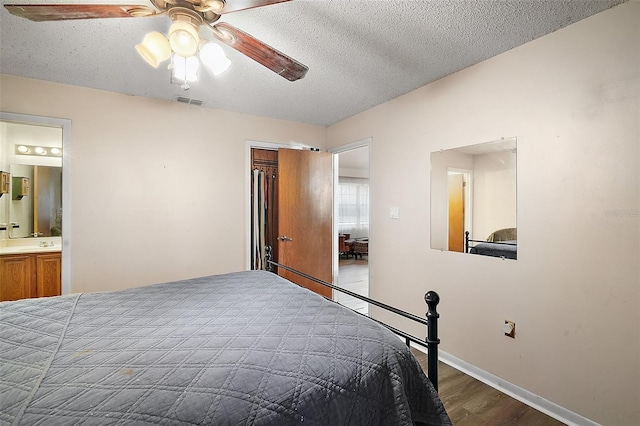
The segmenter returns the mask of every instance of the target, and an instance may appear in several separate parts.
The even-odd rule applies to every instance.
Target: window
[[[369,184],[368,179],[341,177],[339,178],[338,199],[338,232],[351,234],[351,238],[361,238],[369,236]]]

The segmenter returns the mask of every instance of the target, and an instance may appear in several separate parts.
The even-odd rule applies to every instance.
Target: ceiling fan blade
[[[308,71],[308,67],[262,42],[250,35],[227,23],[223,22],[210,27],[215,37],[220,41],[240,52],[285,78],[291,81],[295,81],[304,77]]]
[[[243,10],[265,6],[273,4],[291,1],[292,0],[226,0],[224,7],[221,11],[216,13],[221,15],[238,11]]]
[[[54,21],[80,19],[115,18],[152,16],[165,13],[150,7],[142,5],[100,5],[78,4],[56,4],[52,5],[40,4],[16,4],[14,5],[5,5],[5,7],[11,14],[34,21]]]

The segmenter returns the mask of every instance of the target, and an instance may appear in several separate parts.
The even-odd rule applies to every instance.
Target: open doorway
[[[337,232],[337,249],[334,256],[334,284],[341,287],[364,296],[369,296],[369,269],[370,265],[369,250],[370,220],[369,222],[370,196],[370,139],[334,149],[335,163],[334,224],[334,228]],[[336,291],[334,295],[334,300],[348,307],[364,314],[368,314],[368,304],[358,299]]]
[[[10,196],[0,198],[0,222],[11,224],[0,229],[0,239],[12,240],[35,236],[59,237],[61,242],[57,244],[61,252],[59,261],[52,252],[52,262],[60,275],[55,284],[58,294],[66,295],[71,293],[71,185],[70,161],[71,139],[71,120],[67,119],[4,112],[0,112],[1,131],[3,138],[0,144],[0,169],[16,177],[28,178],[26,191],[31,190],[30,203],[22,202],[21,207],[14,212],[12,206],[18,201],[12,201]],[[41,145],[46,148],[37,156],[23,155],[23,151],[16,149],[22,143]],[[57,148],[58,152],[53,152],[50,148]]]

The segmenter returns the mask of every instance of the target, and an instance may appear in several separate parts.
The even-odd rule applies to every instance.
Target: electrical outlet
[[[504,324],[503,329],[505,336],[513,338],[515,338],[515,322],[511,321],[505,320]]]

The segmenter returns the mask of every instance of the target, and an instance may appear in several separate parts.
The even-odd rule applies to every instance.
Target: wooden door
[[[448,251],[464,252],[464,178],[463,174],[452,174],[448,176],[448,189],[449,193],[448,200],[448,227],[449,231],[448,240]]]
[[[278,183],[278,263],[282,264],[324,281],[332,283],[332,233],[333,189],[332,153],[302,150],[278,149],[279,178]],[[280,275],[326,297],[331,298],[333,290],[322,285],[283,270],[278,270]]]

